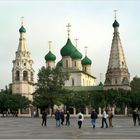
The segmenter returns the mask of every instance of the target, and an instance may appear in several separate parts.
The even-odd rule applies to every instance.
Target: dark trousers
[[[104,122],[106,124],[106,128],[108,128],[108,124],[107,123],[106,118],[102,118],[102,127],[101,125],[102,129],[104,126]]]
[[[82,125],[82,121],[78,121],[78,125],[80,129]]]
[[[70,120],[68,119],[66,119],[66,125],[70,126],[68,125],[70,125]]]
[[[61,120],[61,125],[63,125],[64,119],[63,117]]]
[[[136,122],[137,118],[135,117],[133,117],[134,127],[136,124]]]
[[[43,118],[42,121],[42,127],[43,125],[46,126],[46,122],[47,122],[46,118]]]

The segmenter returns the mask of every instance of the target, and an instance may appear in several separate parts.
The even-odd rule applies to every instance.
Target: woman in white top
[[[104,128],[104,122],[106,124],[106,128],[108,128],[108,125],[106,120],[107,116],[105,109],[104,107],[102,115],[102,124],[101,128]]]
[[[79,129],[81,128],[83,120],[84,120],[84,116],[80,111],[77,115],[77,121]]]

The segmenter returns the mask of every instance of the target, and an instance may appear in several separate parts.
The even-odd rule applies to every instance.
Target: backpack
[[[78,118],[81,119],[82,119],[82,115],[80,114]]]

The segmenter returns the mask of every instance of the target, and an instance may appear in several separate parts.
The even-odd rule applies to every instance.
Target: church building
[[[20,29],[19,30],[20,35],[18,48],[15,54],[15,60],[13,60],[12,78],[12,93],[15,94],[19,94],[26,97],[30,100],[32,101],[33,100],[33,96],[32,95],[35,91],[34,78],[35,72],[33,68],[33,61],[30,57],[30,53],[27,48],[26,45],[26,40],[25,33],[26,35],[26,30],[23,25],[23,22],[22,25]]]
[[[92,62],[88,57],[86,53],[85,56],[82,60],[82,54],[78,51],[77,44],[76,47],[72,44],[70,37],[70,31],[69,27],[72,25],[68,24],[68,38],[66,44],[62,47],[60,51],[62,58],[57,64],[55,64],[56,56],[52,53],[50,49],[51,49],[50,42],[49,43],[49,51],[46,55],[45,57],[46,65],[46,69],[49,65],[52,68],[56,66],[56,65],[62,67],[63,70],[67,70],[68,71],[70,75],[69,80],[66,81],[65,84],[66,87],[77,86],[95,86],[95,80],[96,78],[92,75],[91,74],[91,66]]]

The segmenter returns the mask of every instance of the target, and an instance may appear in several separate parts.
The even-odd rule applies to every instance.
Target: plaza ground
[[[56,128],[54,118],[48,118],[46,127],[42,127],[41,124],[41,118],[24,118],[16,117],[18,118],[10,117],[6,117],[4,118],[0,117],[0,139],[140,139],[140,126],[133,126],[132,118],[130,117],[114,117],[113,119],[113,123],[114,127],[112,128],[100,128],[101,124],[101,119],[100,117],[97,121],[97,125],[95,129],[92,128],[89,117],[84,119],[83,125],[81,129],[78,129],[76,118],[71,118],[71,124],[69,127],[64,125],[59,128]]]

